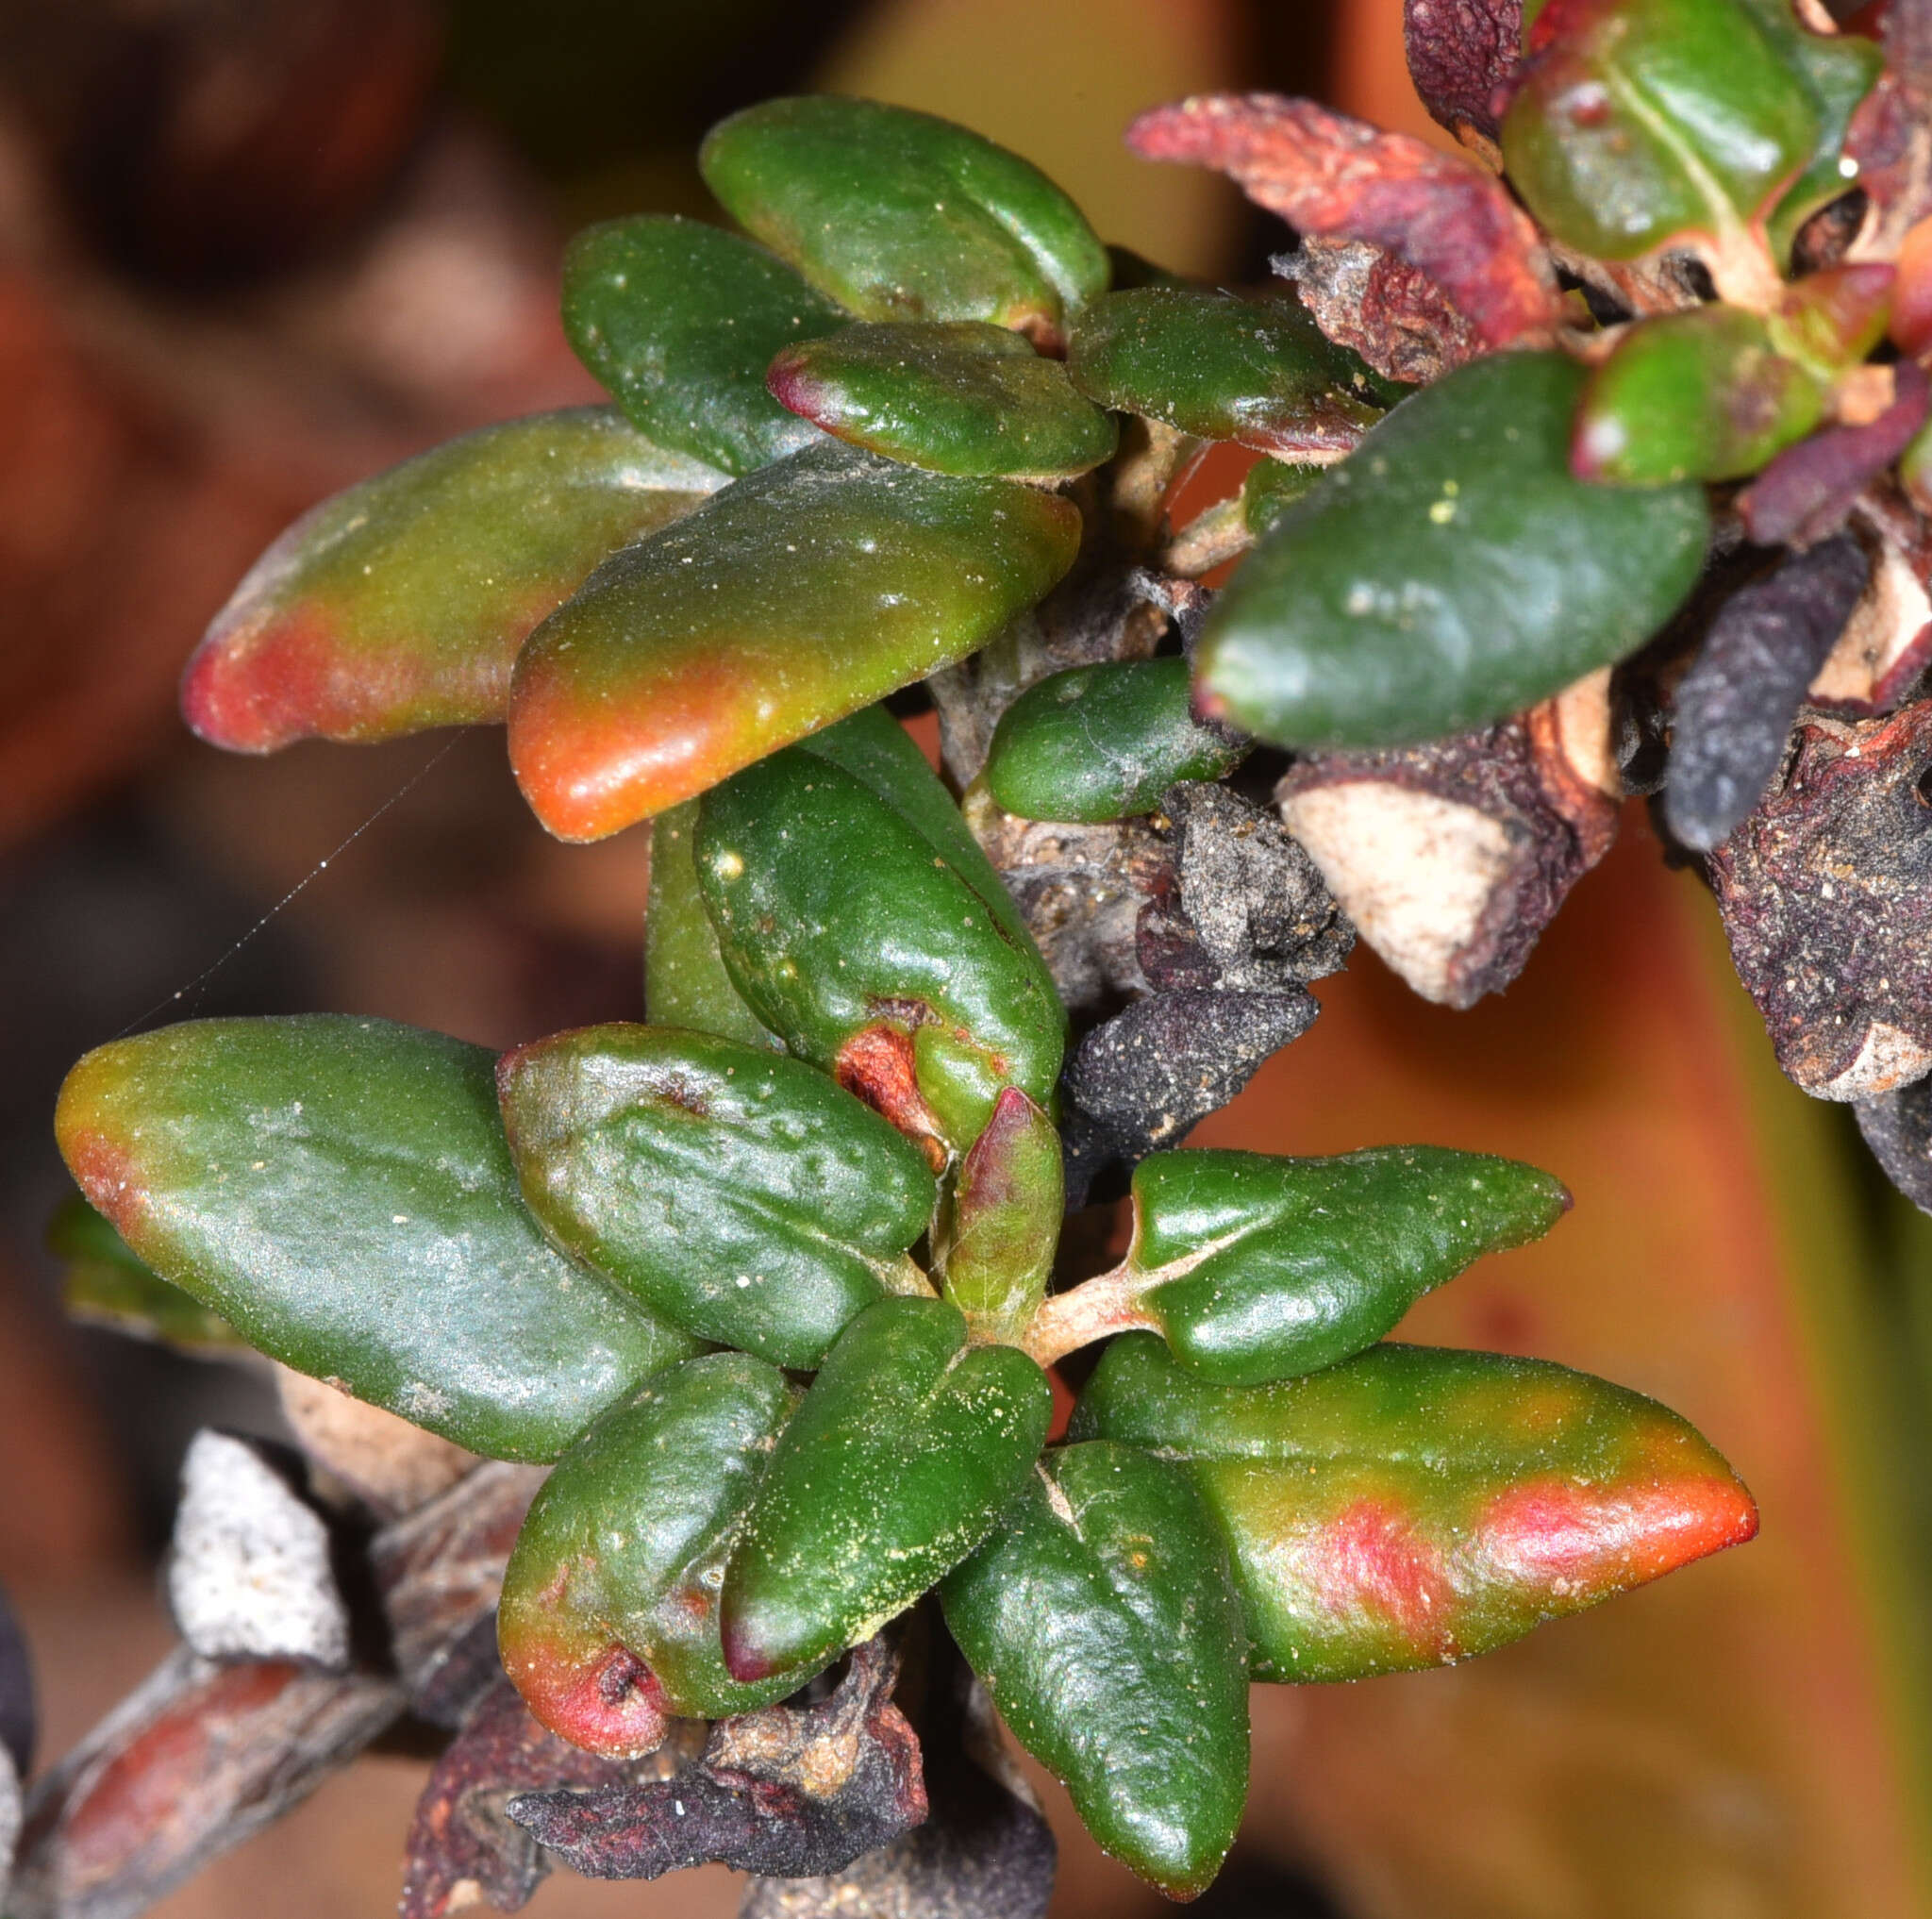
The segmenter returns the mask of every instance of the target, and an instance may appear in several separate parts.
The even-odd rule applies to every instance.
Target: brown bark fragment
[[[1778,784],[1707,860],[1738,973],[1764,1017],[1781,1067],[1804,1091],[1841,1102],[1871,1099],[1932,1072],[1932,812],[1921,785],[1932,768],[1932,703],[1920,702],[1884,719],[1847,723],[1814,714],[1800,715],[1792,757]]]

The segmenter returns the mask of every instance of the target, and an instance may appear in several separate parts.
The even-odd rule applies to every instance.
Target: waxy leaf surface
[[[1632,328],[1591,376],[1576,414],[1571,469],[1580,479],[1652,486],[1692,478],[1712,481],[1746,476],[1813,428],[1823,416],[1825,390],[1822,379],[1774,348],[1766,320],[1740,309],[1712,305],[1644,321]]]
[[[724,1668],[719,1629],[718,1600],[731,1546],[773,1446],[799,1393],[776,1369],[741,1353],[718,1353],[661,1371],[626,1401],[607,1412],[575,1443],[536,1496],[509,1560],[498,1612],[498,1638],[505,1669],[540,1722],[575,1745],[617,1757],[653,1750],[664,1736],[664,1715],[713,1717],[755,1710],[800,1684],[804,1675],[783,1674],[753,1687],[733,1679]]]
[[[1116,1438],[1188,1464],[1230,1550],[1259,1679],[1341,1680],[1452,1661],[1494,1649],[1552,1618],[1575,1611],[1756,1534],[1757,1508],[1721,1457],[1684,1420],[1641,1395],[1546,1362],[1485,1354],[1386,1344],[1307,1377],[1248,1389],[1212,1386],[1173,1360],[1151,1334],[1132,1333],[1110,1346],[1074,1415],[1073,1438]]]
[[[46,1244],[61,1264],[61,1304],[70,1318],[192,1353],[226,1357],[246,1349],[246,1343],[233,1328],[183,1290],[161,1278],[135,1256],[110,1222],[77,1193],[65,1200],[49,1223]]]
[[[784,407],[841,440],[913,465],[961,476],[1008,476],[1041,481],[1070,479],[1112,457],[1118,440],[1115,423],[1074,388],[1058,362],[1041,358],[1018,334],[985,322],[860,323],[823,340],[786,349],[772,362],[770,391]]]
[[[1633,651],[1664,623],[1698,578],[1707,536],[1708,510],[1702,489],[1689,483],[1639,491],[1584,484],[1568,471],[1570,426],[1587,373],[1560,355],[1514,351],[1470,363],[1405,402],[1262,538],[1209,613],[1194,660],[1199,696],[1209,710],[1274,743],[1308,748],[1401,745],[1497,723]]]
[[[1052,1395],[1043,1372],[1012,1346],[968,1346],[966,1323],[957,1309],[939,1301],[891,1298],[868,1309],[841,1335],[774,1448],[725,1574],[722,1632],[727,1668],[742,1681],[819,1664],[875,1632],[984,1542],[1037,1460],[1047,1431]]]
[[[985,775],[992,797],[1008,811],[1028,819],[1097,823],[1147,813],[1176,780],[1219,780],[1243,758],[1248,744],[1226,729],[1195,722],[1191,714],[1189,664],[1181,658],[1102,663],[1055,674],[1028,688],[1002,715],[991,743]]]
[[[902,1127],[964,1152],[984,1125],[1003,1086],[1015,1084],[1041,1108],[1052,1101],[1063,1046],[1064,1014],[1044,963],[935,843],[865,782],[826,759],[800,747],[770,757],[707,795],[701,809],[695,857],[699,882],[733,981],[759,1017],[796,1054],[830,1071]]]
[[[1049,349],[1062,340],[1066,314],[1106,289],[1110,269],[1106,250],[1074,202],[1031,163],[964,128],[923,113],[864,100],[822,95],[768,100],[714,126],[700,150],[699,165],[708,185],[741,225],[800,269],[808,281],[861,318],[872,320],[976,320],[1017,328]]]
[[[1257,537],[1268,530],[1288,508],[1306,496],[1321,477],[1325,468],[1317,465],[1270,459],[1256,462],[1243,483],[1241,500],[1243,521],[1249,532]]]
[[[754,759],[978,648],[1013,616],[1041,598],[1072,563],[1080,538],[1080,513],[1069,500],[1008,482],[940,476],[824,440],[725,489],[685,523],[617,554],[533,635],[517,663],[509,716],[509,752],[520,785],[545,826],[565,840],[599,839],[701,793]]]
[[[263,753],[313,734],[338,741],[376,741],[440,726],[495,721],[504,717],[513,662],[529,631],[576,590],[599,560],[691,510],[725,481],[723,473],[642,439],[612,409],[588,407],[515,421],[466,435],[348,489],[307,513],[266,551],[210,626],[184,673],[180,703],[189,725],[211,744]]]
[[[561,1246],[633,1293],[655,1313],[700,1339],[740,1348],[783,1367],[814,1368],[848,1320],[891,1291],[926,1290],[905,1254],[929,1225],[937,1190],[922,1152],[874,1112],[809,1064],[711,1035],[654,1026],[607,1025],[557,1035],[505,1054],[497,1074],[504,1116],[526,1202]]]
[[[1127,1445],[1100,1440],[1050,1452],[1005,1514],[993,1538],[940,1587],[948,1627],[1020,1743],[1066,1785],[1082,1821],[1106,1850],[1174,1896],[1191,1897],[1215,1876],[1233,1839],[1245,1801],[1249,1762],[1246,1634],[1224,1548],[1185,1469]]]
[[[1391,391],[1355,354],[1329,342],[1296,298],[1248,300],[1208,290],[1148,288],[1107,294],[1083,313],[1070,343],[1067,371],[1074,385],[1101,405],[1163,421],[1189,434],[1275,451],[1347,450],[1376,419]]]
[[[760,1023],[731,983],[698,888],[692,856],[699,806],[693,799],[660,813],[652,821],[649,891],[645,925],[645,984],[647,1014],[653,1025],[675,1026],[775,1049],[782,1045]]]
[[[312,1016],[188,1023],[99,1047],[71,1071],[56,1110],[57,1136],[77,1182],[142,1260],[223,1318],[258,1349],[486,1457],[552,1460],[594,1415],[657,1369],[689,1355],[693,1343],[555,1250],[522,1203],[496,1105],[493,1055],[449,1038],[369,1018]]]
[[[703,223],[676,217],[641,216],[596,225],[575,236],[564,257],[562,319],[571,344],[589,370],[610,391],[633,424],[658,441],[739,476],[799,449],[817,438],[810,426],[778,405],[765,388],[766,368],[778,351],[844,325],[848,316],[762,247]]]
[[[962,1160],[951,1192],[942,1251],[945,1296],[962,1311],[976,1336],[1017,1345],[1045,1293],[1058,1244],[1066,1197],[1059,1132],[1046,1113],[1017,1088],[1008,1087],[1000,1094],[988,1124]]]
[[[1191,1370],[1221,1384],[1248,1385],[1314,1371],[1357,1353],[1391,1329],[1414,1302],[1484,1255],[1541,1238],[1570,1206],[1569,1194],[1555,1177],[1520,1162],[1441,1147],[1400,1145],[1313,1160],[1223,1150],[1186,1150],[1151,1155],[1137,1168],[1132,1181],[1135,1230],[1122,1275],[1136,1310]]]

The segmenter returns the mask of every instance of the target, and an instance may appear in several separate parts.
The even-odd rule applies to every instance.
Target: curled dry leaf
[[[1890,711],[1898,706],[1932,661],[1932,598],[1925,584],[1932,576],[1932,528],[1886,487],[1870,489],[1852,515],[1851,526],[1865,549],[1870,577],[1840,637],[1807,689],[1807,703],[1860,718]]]
[[[1294,283],[1299,296],[1327,338],[1353,349],[1383,376],[1413,384],[1429,383],[1483,351],[1474,328],[1427,275],[1381,247],[1359,241],[1337,241],[1306,235],[1297,249],[1270,259],[1274,271]]]
[[[1725,602],[1708,629],[1702,650],[1677,689],[1663,805],[1670,830],[1684,845],[1705,852],[1727,836],[1762,796],[1778,771],[1792,721],[1810,683],[1831,652],[1868,583],[1870,570],[1864,552],[1851,534],[1840,534],[1783,560],[1768,576],[1740,590]]]
[[[1597,674],[1528,717],[1414,748],[1311,756],[1291,765],[1275,794],[1288,830],[1308,852],[1329,889],[1368,944],[1423,997],[1463,1009],[1513,981],[1573,884],[1606,853],[1615,832],[1614,776],[1608,751],[1607,675]]]
[[[1482,348],[1550,344],[1560,311],[1556,277],[1532,224],[1498,181],[1471,160],[1440,151],[1410,136],[1384,132],[1308,101],[1268,94],[1200,96],[1142,114],[1128,130],[1127,143],[1143,158],[1201,163],[1230,174],[1251,197],[1307,236],[1366,242],[1384,249],[1431,279],[1469,322]]]
[[[795,1877],[833,1873],[922,1822],[928,1813],[919,1742],[891,1696],[899,1667],[896,1653],[878,1638],[853,1650],[845,1676],[824,1703],[800,1707],[781,1705],[713,1723],[701,1756],[665,1777],[588,1791],[558,1790],[525,1794],[509,1801],[508,1816],[587,1877],[652,1878],[687,1866],[717,1861],[767,1877]]]
[[[1894,1186],[1920,1210],[1932,1213],[1932,1077],[1924,1077],[1856,1104],[1856,1117],[1865,1142]]]
[[[1845,155],[1857,168],[1856,179],[1864,195],[1864,216],[1850,250],[1852,259],[1892,260],[1909,228],[1932,211],[1932,73],[1918,83],[1894,69],[1884,73],[1853,115],[1846,130]]]
[[[1404,24],[1407,69],[1417,92],[1436,122],[1466,141],[1472,133],[1493,144],[1500,127],[1494,108],[1499,91],[1507,87],[1519,65],[1523,33],[1523,0],[1405,0]]]
[[[1801,716],[1785,774],[1759,807],[1707,859],[1737,971],[1766,1021],[1780,1066],[1805,1092],[1839,1101],[1867,1101],[1932,1072],[1932,812],[1923,785],[1932,768],[1932,702],[1920,702],[1884,719],[1849,724],[1819,715]]]

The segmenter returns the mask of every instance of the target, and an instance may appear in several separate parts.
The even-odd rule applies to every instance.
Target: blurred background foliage
[[[236,761],[194,744],[174,719],[173,682],[199,629],[263,543],[323,493],[474,424],[594,396],[555,321],[558,246],[574,225],[630,209],[708,213],[691,156],[706,125],[753,98],[823,86],[949,113],[1035,159],[1074,192],[1109,239],[1223,285],[1260,279],[1282,234],[1212,175],[1134,162],[1118,135],[1140,108],[1210,88],[1300,92],[1435,140],[1404,71],[1397,0],[0,0],[0,1572],[35,1640],[50,1758],[144,1671],[169,1637],[152,1584],[182,1446],[200,1423],[276,1429],[266,1381],[67,1326],[41,1231],[62,1186],[47,1126],[57,1081],[78,1053],[142,1017],[322,1008],[389,1014],[500,1046],[588,1019],[637,1015],[645,852],[635,832],[589,850],[551,844],[520,809],[493,735]],[[1555,1357],[1659,1394],[1725,1447],[1764,1508],[1758,1543],[1465,1668],[1345,1688],[1257,1693],[1257,1783],[1238,1865],[1203,1911],[1405,1919],[1908,1919],[1930,1909],[1926,1569],[1932,1565],[1932,1225],[1889,1195],[1838,1110],[1809,1103],[1776,1074],[1696,880],[1663,869],[1637,808],[1617,854],[1587,879],[1511,993],[1461,1015],[1420,1003],[1367,957],[1320,989],[1324,1017],[1196,1139],[1293,1152],[1422,1138],[1535,1159],[1571,1182],[1579,1206],[1544,1245],[1492,1260],[1414,1315],[1416,1337]],[[388,1911],[422,1760],[374,1760],[158,1909],[173,1919],[270,1911],[292,1919]],[[539,1912],[729,1913],[737,1892],[716,1868],[643,1888],[551,1880]],[[1159,1903],[1100,1858],[1049,1789],[1064,1851],[1058,1915],[1153,1912]]]

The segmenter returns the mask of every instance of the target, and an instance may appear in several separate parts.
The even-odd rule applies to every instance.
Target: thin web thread
[[[129,1022],[110,1038],[117,1042],[185,1000],[199,994],[210,978],[229,963],[239,952],[258,937],[336,860],[427,776],[474,728],[463,728],[447,741],[410,776],[226,949],[210,965],[181,987]]]

